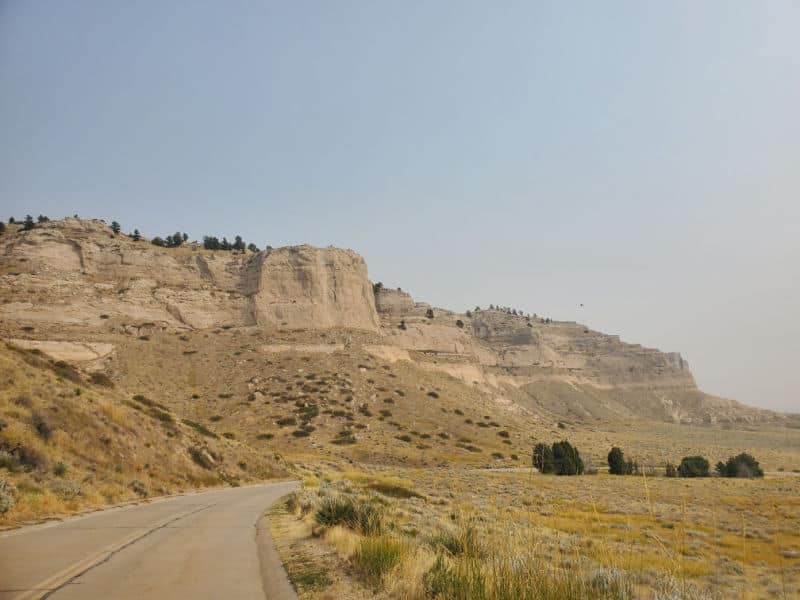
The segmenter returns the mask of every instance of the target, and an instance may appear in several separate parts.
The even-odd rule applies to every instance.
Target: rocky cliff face
[[[413,299],[408,293],[404,292],[399,288],[395,289],[389,289],[382,286],[379,286],[374,289],[376,307],[379,313],[391,315],[392,314],[396,315],[405,314],[413,310],[415,304]]]
[[[119,334],[147,339],[148,332],[251,327],[264,334],[303,330],[349,330],[341,345],[361,344],[381,360],[410,361],[427,372],[440,372],[477,389],[486,399],[550,418],[596,419],[637,417],[686,422],[772,419],[773,414],[707,395],[698,390],[686,362],[677,354],[645,348],[570,322],[544,322],[496,310],[474,311],[469,316],[435,308],[430,319],[427,304],[417,302],[406,292],[371,285],[364,260],[352,250],[298,246],[253,253],[207,251],[191,243],[170,250],[114,233],[101,221],[67,219],[38,225],[27,233],[12,225],[0,238],[0,336],[15,340],[31,338],[53,356],[68,357],[89,353],[87,364],[100,364],[112,356]],[[100,353],[95,346],[99,341],[106,345]],[[334,338],[325,333],[327,345]]]
[[[136,324],[143,321],[195,328],[256,325],[266,329],[316,329],[338,327],[377,331],[378,321],[371,285],[363,259],[353,251],[334,248],[290,247],[256,253],[210,252],[191,244],[175,249],[160,248],[144,241],[136,242],[123,235],[116,236],[102,221],[69,219],[39,225],[29,232],[10,230],[0,238],[0,276],[3,286],[0,318],[36,323],[96,325],[107,319]]]

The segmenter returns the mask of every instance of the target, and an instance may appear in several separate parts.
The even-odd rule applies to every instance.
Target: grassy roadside
[[[633,598],[792,598],[800,591],[800,574],[797,489],[795,477],[749,481],[704,480],[691,482],[603,475],[567,478],[516,473],[495,473],[461,469],[372,471],[366,469],[324,472],[306,477],[304,488],[281,505],[275,538],[284,538],[281,557],[296,569],[300,582],[311,573],[337,573],[339,589],[368,591],[351,597],[485,599],[536,598],[620,599]],[[304,598],[349,597],[338,591],[330,597],[327,585],[300,585]],[[292,530],[293,542],[286,542],[287,531]]]

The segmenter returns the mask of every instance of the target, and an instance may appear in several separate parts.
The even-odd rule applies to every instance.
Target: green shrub
[[[195,430],[202,435],[216,439],[218,439],[218,435],[203,425],[194,421],[187,419],[182,419],[182,423],[190,427]]]
[[[82,486],[80,482],[68,480],[53,480],[49,486],[52,491],[61,498],[68,500],[73,499],[83,494]]]
[[[13,449],[12,453],[16,458],[20,464],[24,467],[26,471],[36,470],[43,471],[47,469],[49,464],[46,456],[34,448],[26,446],[19,446]]]
[[[165,411],[155,408],[151,408],[148,414],[152,417],[164,423],[173,423],[174,419],[172,415]]]
[[[63,462],[58,462],[53,469],[53,474],[58,477],[62,477],[66,474],[68,469],[66,464]]]
[[[5,468],[10,472],[14,472],[21,468],[20,461],[16,455],[6,450],[0,450],[0,469]]]
[[[37,434],[44,440],[48,440],[51,438],[54,428],[49,419],[43,414],[37,411],[32,414],[32,424]]]
[[[57,361],[49,365],[55,374],[60,378],[66,379],[74,383],[79,384],[83,383],[80,373],[71,365],[63,361]]]
[[[296,417],[284,417],[277,420],[276,423],[277,425],[282,427],[287,426],[293,426],[297,424]]]
[[[358,546],[353,557],[353,564],[374,584],[380,583],[384,575],[400,563],[407,551],[407,545],[400,540],[384,535],[363,538]]]
[[[709,469],[709,463],[703,456],[691,456],[683,458],[678,468],[678,474],[682,477],[688,478],[699,477],[706,477],[710,476]]]
[[[11,510],[15,506],[18,493],[17,489],[12,482],[6,480],[0,479],[0,516]]]
[[[717,472],[721,477],[740,478],[744,478],[763,477],[764,473],[758,462],[753,456],[746,453],[742,453],[734,457],[730,457],[726,462],[719,462],[716,467]]]
[[[627,471],[626,464],[623,451],[618,447],[613,447],[609,453],[608,456],[609,473],[615,475],[624,475]]]
[[[91,383],[104,387],[112,388],[114,387],[114,383],[107,374],[97,371],[99,372],[92,372],[89,378]]]
[[[209,452],[201,448],[195,447],[189,447],[188,451],[193,461],[204,469],[211,470],[215,465],[215,463]]]
[[[336,438],[332,442],[333,444],[342,445],[348,445],[355,444],[357,441],[356,437],[350,429],[343,429],[338,432]]]
[[[538,469],[540,473],[552,473],[555,469],[553,459],[552,447],[544,443],[537,443],[533,450],[532,459],[534,468]]]
[[[552,448],[555,471],[556,475],[571,475],[582,474],[584,471],[584,464],[577,449],[571,445],[568,441],[555,442]]]
[[[148,490],[145,484],[140,480],[136,479],[129,482],[129,488],[135,493],[139,496],[143,498],[147,498],[149,494]]]

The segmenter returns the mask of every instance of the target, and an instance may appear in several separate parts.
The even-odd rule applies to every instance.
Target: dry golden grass
[[[552,588],[553,597],[595,596],[594,579],[609,577],[638,598],[792,598],[800,591],[800,478],[769,476],[762,480],[682,479],[609,476],[556,477],[520,472],[491,471],[465,468],[361,471],[350,469],[319,472],[318,477],[326,483],[305,493],[312,494],[344,493],[385,507],[385,529],[414,547],[400,562],[376,580],[353,558],[361,535],[340,526],[322,530],[319,543],[330,546],[344,563],[351,562],[376,593],[398,598],[426,598],[425,580],[441,550],[441,532],[453,532],[465,527],[474,528],[479,545],[484,549],[479,562],[492,592],[489,597],[503,597],[504,583],[496,578],[513,577],[505,558],[524,561],[524,565],[547,565],[550,570],[533,569],[528,575],[544,586],[564,568],[572,573],[574,588]],[[376,493],[372,484],[378,481],[402,481],[424,496],[400,499]],[[467,568],[449,553],[444,553],[444,563]],[[305,514],[306,523],[314,520],[312,509]],[[315,597],[325,597],[322,587]]]
[[[42,355],[0,345],[0,472],[0,478],[12,482],[18,490],[14,506],[0,517],[0,527],[7,526],[141,498],[136,490],[145,490],[151,496],[231,482],[259,480],[281,474],[281,470],[270,457],[264,457],[251,448],[226,440],[209,443],[190,428],[181,426],[175,418],[165,422],[134,408],[135,404],[118,391],[89,384],[75,371],[63,376],[64,370]],[[213,470],[204,469],[193,462],[187,448],[201,445],[210,447],[221,458]]]

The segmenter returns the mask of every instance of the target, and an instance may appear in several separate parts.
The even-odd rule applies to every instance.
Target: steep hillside
[[[37,349],[28,350],[0,343],[0,479],[11,483],[15,492],[0,499],[0,503],[14,501],[0,508],[0,525],[111,503],[209,486],[241,483],[285,476],[287,472],[279,459],[208,431],[202,425],[180,417],[153,396],[129,395],[117,390],[113,383],[100,373],[88,374],[65,362],[50,358]]]
[[[629,344],[576,323],[552,321],[494,309],[460,314],[416,302],[407,292],[370,283],[364,259],[349,250],[303,246],[253,252],[208,251],[190,241],[177,248],[162,248],[115,233],[101,221],[69,219],[39,224],[29,232],[11,225],[0,239],[0,335],[8,341],[107,375],[126,393],[150,395],[187,418],[254,443],[260,449],[358,458],[369,455],[386,460],[428,462],[451,456],[523,455],[535,431],[547,431],[560,422],[590,425],[636,419],[698,424],[779,421],[784,417],[708,395],[697,389],[687,363],[678,355]],[[516,424],[504,439],[474,423]]]

